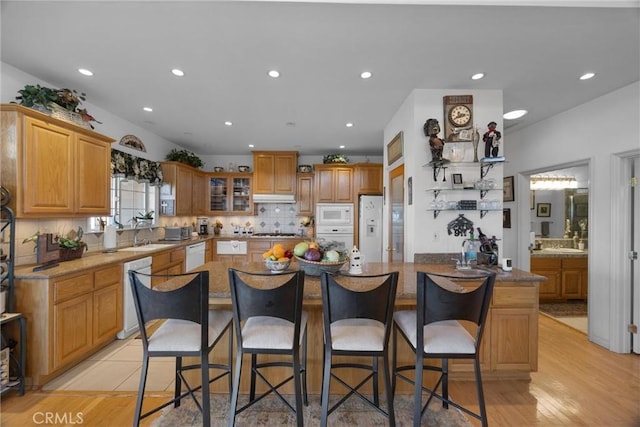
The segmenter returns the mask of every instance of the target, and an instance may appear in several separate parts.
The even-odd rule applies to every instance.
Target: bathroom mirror
[[[564,208],[565,220],[565,229],[567,224],[569,224],[571,232],[569,237],[572,237],[577,230],[579,237],[584,239],[588,238],[588,208],[589,192],[588,188],[579,188],[575,189],[565,189],[565,204]],[[566,231],[563,235],[566,235]]]

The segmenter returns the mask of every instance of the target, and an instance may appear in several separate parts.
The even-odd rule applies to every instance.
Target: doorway
[[[389,195],[388,200],[390,201],[389,212],[389,231],[388,238],[389,244],[387,250],[388,255],[387,258],[388,262],[404,262],[404,164],[390,171],[389,176]]]

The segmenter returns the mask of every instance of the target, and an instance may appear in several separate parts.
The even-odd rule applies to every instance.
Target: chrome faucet
[[[143,240],[142,242],[138,242],[138,234],[139,228],[141,224],[145,224],[149,230],[150,231],[152,231],[151,222],[150,222],[146,220],[137,220],[134,225],[133,230],[133,246],[139,246],[151,243],[148,239]]]

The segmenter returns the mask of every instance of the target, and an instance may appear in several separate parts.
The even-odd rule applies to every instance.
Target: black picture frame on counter
[[[537,217],[550,217],[551,215],[551,204],[549,203],[537,203]]]
[[[509,208],[504,208],[503,211],[503,228],[511,228],[511,209]]]

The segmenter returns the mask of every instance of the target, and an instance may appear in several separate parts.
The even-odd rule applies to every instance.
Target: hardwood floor
[[[484,386],[490,426],[640,426],[640,355],[616,354],[588,342],[585,335],[546,316],[539,316],[539,371],[532,374],[532,381],[485,381]],[[126,426],[131,424],[135,403],[135,392],[101,392],[29,391],[23,398],[12,392],[2,397],[0,412],[0,425],[5,427],[37,425],[41,424],[103,426]],[[450,393],[464,404],[474,409],[476,400],[473,382],[451,382]],[[147,400],[150,405],[160,400],[161,393],[156,393]],[[151,416],[141,424],[148,427],[154,421]],[[45,423],[46,415],[57,418]]]

